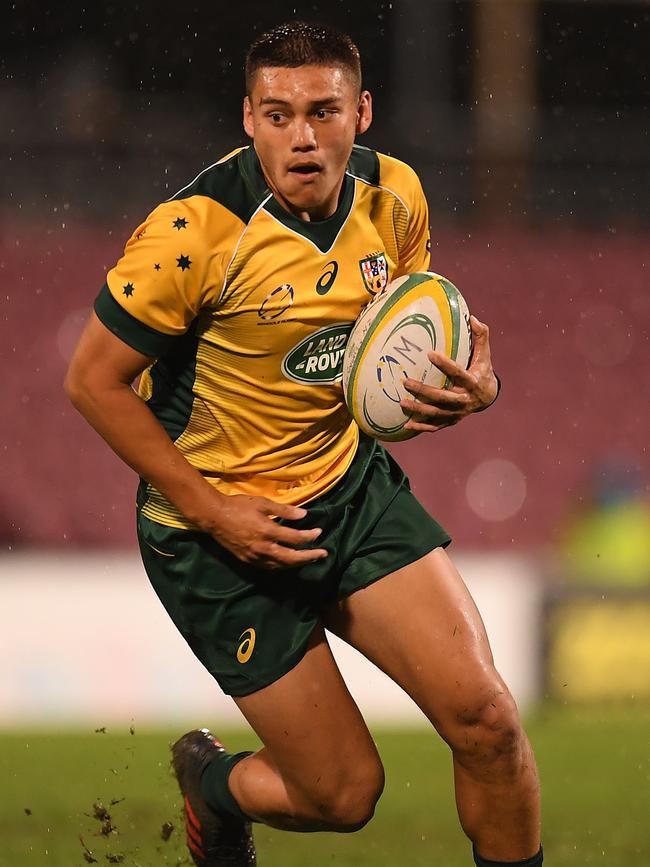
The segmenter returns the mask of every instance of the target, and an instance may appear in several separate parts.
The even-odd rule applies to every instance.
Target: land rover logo
[[[339,381],[342,377],[343,358],[349,335],[354,323],[341,323],[321,329],[303,340],[286,355],[282,363],[282,373],[289,379],[299,383],[328,384]]]

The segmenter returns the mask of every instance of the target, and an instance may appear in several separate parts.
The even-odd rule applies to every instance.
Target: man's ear
[[[372,122],[372,98],[370,92],[366,90],[362,92],[359,98],[359,102],[357,111],[356,132],[358,134],[363,134],[370,126]]]
[[[254,124],[252,106],[248,95],[244,97],[243,104],[243,126],[246,133],[251,139],[254,137]]]

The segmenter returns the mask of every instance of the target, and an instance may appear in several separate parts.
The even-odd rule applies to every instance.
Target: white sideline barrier
[[[15,553],[0,556],[0,726],[85,724],[93,726],[154,724],[189,720],[193,724],[237,723],[242,718],[231,700],[222,693],[180,637],[150,587],[137,553]],[[486,623],[497,665],[522,708],[539,698],[541,586],[533,563],[523,556],[451,553],[472,593]],[[331,636],[333,649],[350,689],[366,717],[373,722],[423,722],[422,714],[399,688],[351,648]]]

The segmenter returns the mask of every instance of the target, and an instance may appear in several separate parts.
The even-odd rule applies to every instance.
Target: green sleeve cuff
[[[161,357],[179,337],[161,333],[141,322],[125,310],[115,299],[105,282],[95,301],[94,306],[95,312],[99,319],[108,329],[129,346],[139,352],[150,357]]]

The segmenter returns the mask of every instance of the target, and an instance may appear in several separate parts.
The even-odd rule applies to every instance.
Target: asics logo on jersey
[[[250,659],[254,650],[256,641],[256,633],[254,628],[247,628],[240,636],[238,640],[240,642],[238,647],[236,657],[239,663],[246,664]]]
[[[343,357],[353,323],[341,323],[323,328],[303,340],[286,355],[282,363],[282,373],[290,380],[301,383],[318,384],[329,384],[339,381],[342,377]]]
[[[332,287],[336,279],[339,268],[338,264],[334,259],[326,264],[325,268],[316,285],[316,293],[322,296],[326,294]]]
[[[289,309],[294,303],[295,290],[289,283],[285,283],[271,291],[266,297],[258,309],[258,317],[262,320],[268,321],[277,319]]]

